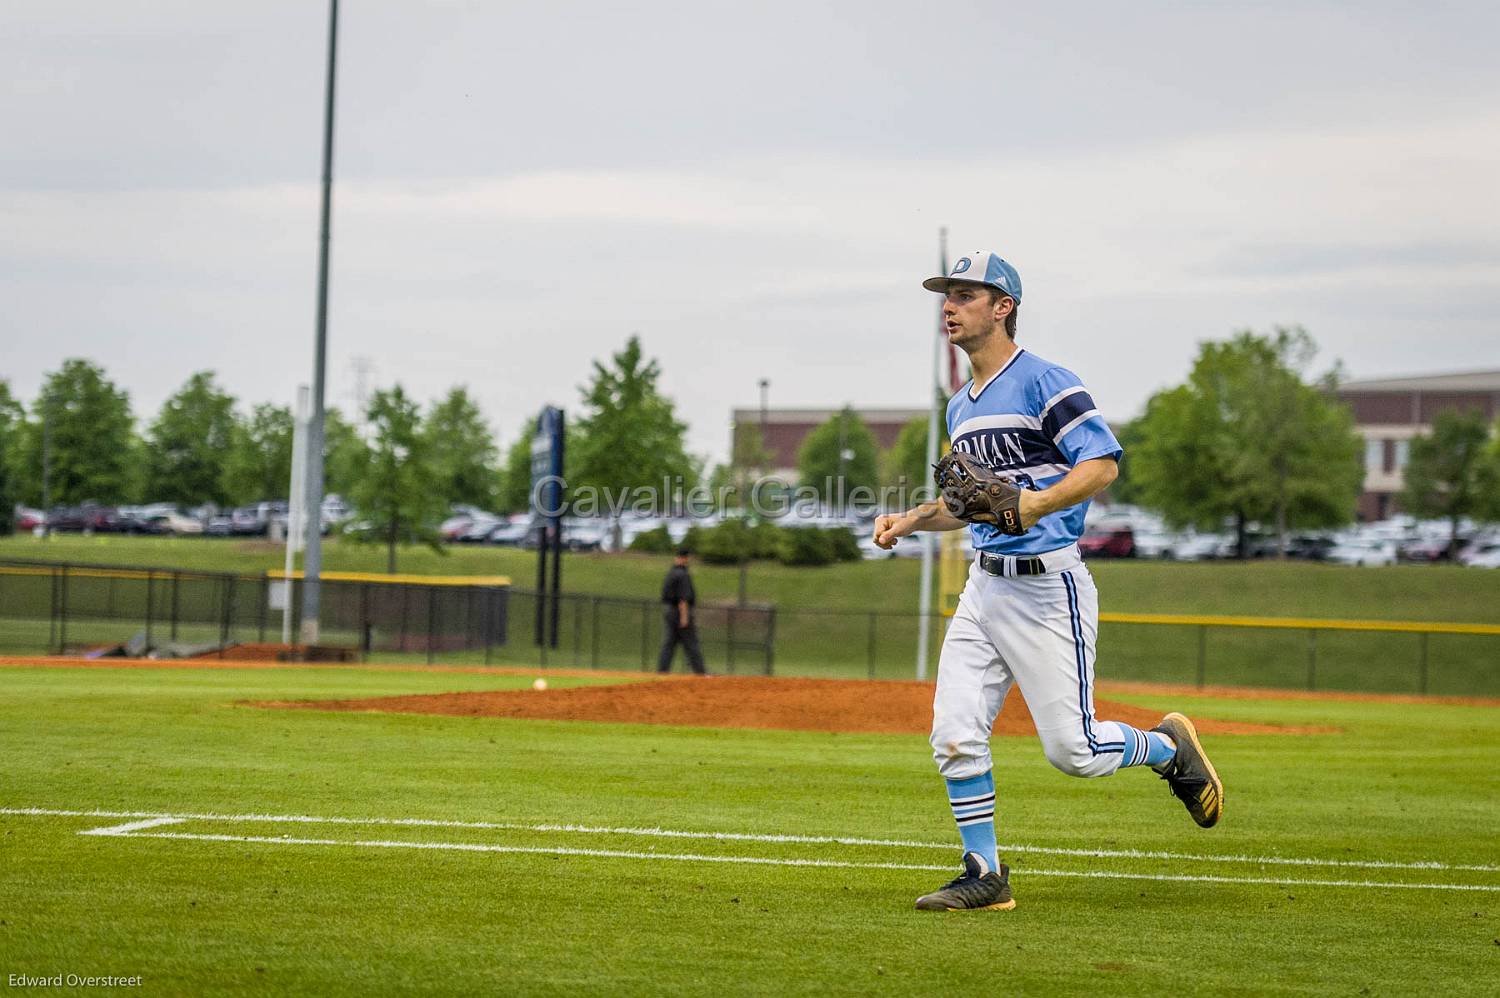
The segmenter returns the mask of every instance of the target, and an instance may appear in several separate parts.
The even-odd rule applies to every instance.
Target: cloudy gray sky
[[[949,226],[954,252],[993,247],[1017,265],[1025,283],[1021,343],[1080,372],[1108,413],[1131,416],[1152,391],[1182,379],[1197,341],[1242,328],[1301,322],[1354,377],[1500,366],[1500,70],[1494,57],[1500,25],[1493,3],[1066,3],[938,8],[891,2],[538,4],[345,1],[341,23],[329,400],[348,406],[356,358],[368,358],[373,386],[399,381],[423,399],[467,383],[507,441],[543,402],[574,406],[589,364],[638,331],[689,424],[693,450],[723,458],[730,407],[754,404],[764,376],[774,405],[920,405],[930,368],[935,302],[918,284],[936,268],[938,226]],[[325,7],[321,2],[50,2],[0,7],[0,372],[25,399],[69,355],[101,362],[147,417],[193,370],[212,368],[242,401],[289,401],[311,372]]]

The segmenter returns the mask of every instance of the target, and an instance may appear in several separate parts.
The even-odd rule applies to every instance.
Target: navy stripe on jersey
[[[953,441],[953,448],[970,454],[992,467],[998,469],[1026,467],[1036,465],[1069,464],[1067,458],[1053,441],[1041,431],[1022,427],[977,430],[962,434]]]
[[[1060,431],[1086,412],[1097,408],[1088,391],[1080,390],[1066,396],[1055,403],[1042,419],[1042,431],[1049,441],[1054,440]]]

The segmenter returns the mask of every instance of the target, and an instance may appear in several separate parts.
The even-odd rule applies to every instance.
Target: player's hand
[[[916,518],[886,514],[876,517],[873,538],[875,545],[888,551],[894,547],[898,539],[914,532],[916,524]]]

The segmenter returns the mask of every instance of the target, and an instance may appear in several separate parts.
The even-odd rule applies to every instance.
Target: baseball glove
[[[934,467],[935,480],[948,511],[957,518],[968,522],[990,524],[1009,536],[1019,536],[1025,533],[1020,516],[1020,487],[968,454],[957,450],[948,452]]]

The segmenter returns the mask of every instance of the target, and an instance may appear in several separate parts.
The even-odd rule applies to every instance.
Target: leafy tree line
[[[142,428],[132,414],[128,394],[113,384],[96,364],[72,358],[46,379],[36,400],[24,407],[0,381],[0,500],[6,510],[16,504],[39,506],[43,501],[44,462],[51,504],[169,502],[184,505],[208,503],[226,507],[286,496],[290,479],[295,418],[289,407],[262,402],[243,412],[210,371],[195,372]],[[486,419],[466,388],[458,386],[414,418],[415,441],[399,454],[401,465],[416,457],[424,487],[446,508],[450,502],[492,506],[501,491],[498,451]],[[365,416],[374,431],[368,443],[338,409],[328,410],[324,427],[327,491],[353,496],[384,469],[386,432],[396,404],[415,409],[399,386],[375,395]]]
[[[1246,548],[1246,527],[1253,522],[1273,531],[1283,553],[1292,530],[1337,527],[1352,521],[1365,474],[1363,439],[1355,432],[1352,411],[1333,395],[1340,375],[1337,368],[1316,376],[1309,371],[1317,348],[1304,329],[1278,328],[1264,335],[1245,330],[1225,341],[1202,343],[1186,383],[1151,396],[1143,415],[1118,430],[1126,455],[1111,495],[1161,512],[1170,524],[1217,530],[1228,521],[1235,527],[1242,556]],[[1500,438],[1479,414],[1443,413],[1435,419],[1432,433],[1413,439],[1401,506],[1415,515],[1451,519],[1455,537],[1459,518],[1500,519]]]
[[[287,495],[295,420],[288,407],[262,403],[243,412],[210,371],[195,372],[144,427],[138,427],[128,396],[92,362],[72,358],[47,377],[36,401],[25,407],[0,380],[0,498],[6,505],[42,505],[44,450],[52,504],[165,502],[233,506]],[[327,411],[325,425],[326,491],[348,496],[361,516],[362,534],[384,542],[434,539],[437,524],[455,503],[505,512],[525,510],[529,504],[532,421],[525,422],[503,455],[477,402],[461,385],[424,409],[399,384],[375,393],[366,408],[364,437],[337,408]],[[571,484],[613,490],[659,487],[664,480],[689,488],[699,483],[703,465],[685,450],[686,427],[658,386],[662,368],[632,335],[621,351],[593,365],[590,381],[579,389],[579,405],[570,412],[566,474]]]
[[[1303,330],[1294,328],[1203,343],[1186,382],[1151,396],[1141,417],[1116,429],[1127,451],[1113,497],[1161,511],[1171,523],[1217,529],[1225,523],[1270,525],[1283,540],[1294,529],[1333,526],[1350,521],[1363,478],[1362,447],[1349,411],[1333,394],[1339,372],[1311,373],[1315,345]],[[285,495],[290,472],[294,417],[286,406],[262,403],[243,410],[208,371],[197,372],[139,429],[127,394],[87,360],[69,359],[49,377],[28,407],[0,380],[0,509],[42,503],[43,453],[50,469],[50,499],[54,505],[156,501],[237,505]],[[508,513],[528,508],[532,425],[528,420],[502,452],[478,404],[461,385],[424,409],[399,385],[375,393],[365,413],[365,435],[337,409],[329,409],[325,426],[326,489],[351,497],[372,540],[434,540],[436,524],[455,502]],[[684,447],[685,426],[660,388],[661,366],[632,335],[620,351],[594,364],[569,415],[565,476],[573,487],[590,486],[618,497],[629,490],[699,485],[705,469]],[[1448,518],[1500,518],[1500,438],[1475,413],[1439,415],[1431,434],[1412,441],[1403,506],[1418,515]],[[913,419],[884,452],[858,414],[846,406],[807,436],[797,457],[800,480],[830,505],[860,489],[913,488],[927,485],[926,418]],[[771,459],[756,425],[737,426],[730,463],[714,469],[707,485],[738,485],[740,501]]]

